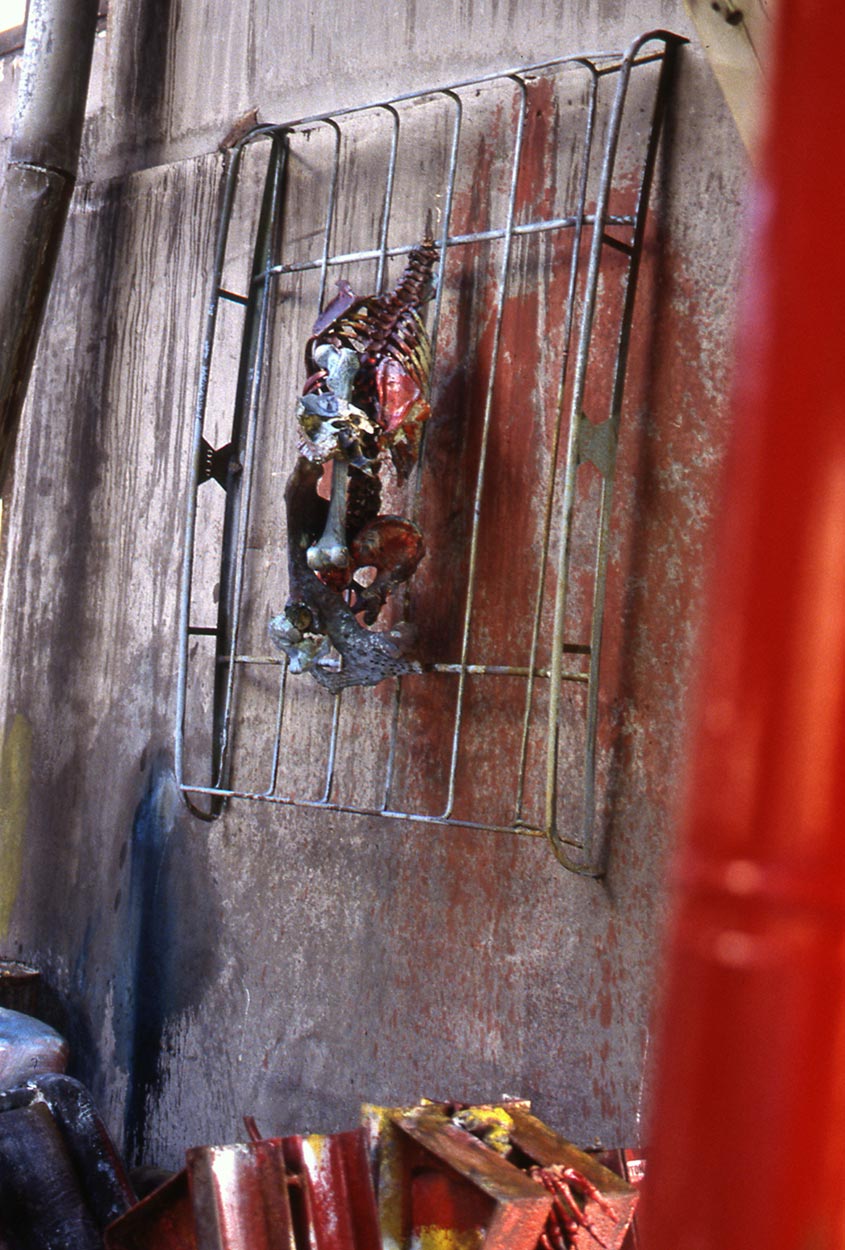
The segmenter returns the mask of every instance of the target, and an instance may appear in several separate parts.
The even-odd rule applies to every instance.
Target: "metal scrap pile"
[[[428,1101],[405,1108],[363,1107],[360,1127],[334,1134],[263,1137],[251,1118],[245,1119],[248,1141],[188,1149],[185,1167],[138,1201],[130,1178],[85,1088],[64,1073],[68,1046],[54,1030],[26,1014],[0,1007],[0,1168],[0,1250],[180,1250],[588,1250],[629,1250],[637,1244],[632,1223],[637,1201],[631,1157],[620,1151],[602,1156],[577,1149],[530,1113],[530,1103],[514,1100],[484,1106]]]
[[[408,1108],[363,1107],[361,1128],[333,1134],[262,1138],[251,1119],[246,1121],[251,1140],[231,1145],[188,1149],[185,1168],[112,1224],[105,1234],[109,1250],[391,1250],[581,1250],[633,1246],[631,1226],[637,1201],[637,1189],[595,1157],[576,1148],[532,1115],[526,1102],[509,1101],[498,1105],[473,1106],[427,1102]]]

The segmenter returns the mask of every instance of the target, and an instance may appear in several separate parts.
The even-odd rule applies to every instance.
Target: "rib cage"
[[[431,360],[430,342],[419,311],[432,296],[432,276],[438,253],[431,239],[427,238],[410,252],[406,267],[393,292],[356,299],[344,283],[338,302],[351,298],[353,302],[309,341],[306,351],[306,363],[311,376],[318,370],[313,355],[315,349],[324,343],[354,349],[361,359],[361,366],[355,385],[353,400],[376,418],[383,427],[387,424],[380,416],[374,376],[381,360],[389,357],[409,374],[423,393],[427,394]]]

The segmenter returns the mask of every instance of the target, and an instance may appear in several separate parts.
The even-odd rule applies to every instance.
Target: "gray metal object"
[[[634,301],[649,196],[679,36],[656,30],[637,39],[627,51],[568,57],[283,125],[258,127],[231,151],[225,183],[196,405],[181,607],[176,750],[177,779],[194,813],[213,819],[233,797],[332,811],[548,837],[563,866],[586,875],[601,875],[605,848],[596,830],[598,696],[615,462]],[[289,706],[291,695],[285,660],[250,645],[255,552],[267,543],[259,519],[275,427],[286,421],[285,389],[280,359],[298,360],[302,348],[291,310],[311,276],[315,281],[310,317],[325,304],[330,271],[341,277],[374,265],[374,290],[385,289],[390,262],[407,256],[420,230],[403,224],[404,238],[396,242],[394,220],[418,222],[433,202],[439,213],[434,232],[440,255],[440,274],[429,325],[435,355],[432,427],[438,422],[438,372],[469,368],[460,335],[465,276],[484,253],[489,271],[476,318],[485,323],[483,394],[463,437],[476,445],[465,523],[460,614],[453,656],[420,655],[420,675],[399,677],[376,732],[387,744],[379,800],[345,797],[341,695],[333,700],[322,783],[305,794]],[[491,539],[485,527],[495,440],[503,440],[500,393],[513,366],[512,302],[519,273],[562,239],[567,269],[547,261],[541,283],[560,282],[563,297],[555,304],[552,414],[534,435],[527,415],[526,440],[536,437],[543,466],[530,502],[533,591],[520,610],[520,655],[481,656],[486,592],[482,573]],[[477,729],[471,691],[480,678],[521,690],[521,728],[513,752],[516,765],[509,817],[489,815],[490,795],[480,783],[472,809],[472,762],[466,745]],[[423,682],[450,682],[449,749],[442,768],[443,798],[435,804],[403,799],[400,755],[415,727],[407,712]],[[224,443],[208,435],[212,366],[222,307],[243,310],[231,434]],[[253,258],[245,292],[232,289],[229,231],[244,229],[238,210],[244,162],[263,150],[263,202],[253,225]],[[199,489],[212,477],[226,489],[216,624],[205,623],[198,566],[215,527],[202,527]],[[280,675],[275,695],[265,697],[260,714],[268,747],[267,772],[261,784],[237,779],[240,707],[274,670]],[[584,539],[578,541],[580,467],[589,464],[600,482],[591,545],[589,607],[572,638],[573,576],[582,572]],[[188,776],[198,735],[193,704],[203,678],[199,647],[212,642],[211,783]],[[580,736],[579,815],[560,818],[563,725]],[[370,223],[371,245],[353,248],[354,227],[340,231],[340,200],[363,183],[367,188],[360,215]],[[538,156],[539,137],[572,153],[564,208],[543,187],[556,154]],[[632,93],[637,156],[626,155],[623,210],[615,206],[618,154]],[[444,157],[439,182],[432,179],[417,119],[430,116]],[[562,704],[566,686],[586,695],[575,727]],[[317,224],[299,220],[299,200],[318,195],[323,206]],[[426,507],[426,448],[409,515]],[[410,149],[418,167],[416,186],[403,184]],[[595,363],[600,339],[613,341],[612,358]],[[424,625],[412,590],[405,615]],[[473,206],[486,197],[493,206],[483,222]],[[539,167],[536,196],[541,213],[525,188]],[[476,173],[488,152],[487,183]],[[494,127],[509,130],[507,147]]]
[[[0,272],[4,277],[0,294],[0,493],[9,469],[39,332],[76,176],[98,12],[98,0],[31,0],[18,101],[7,167],[0,195]]]

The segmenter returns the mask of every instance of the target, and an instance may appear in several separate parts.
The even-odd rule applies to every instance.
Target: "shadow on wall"
[[[677,783],[679,729],[687,687],[686,668],[691,646],[687,634],[689,619],[685,598],[695,599],[701,593],[702,559],[699,547],[703,535],[688,524],[682,501],[673,505],[671,492],[664,487],[672,441],[678,442],[678,413],[667,410],[667,395],[673,403],[678,390],[671,376],[686,351],[693,362],[698,348],[698,317],[689,314],[678,297],[675,276],[683,267],[673,250],[668,223],[676,174],[677,111],[670,107],[664,116],[660,158],[656,166],[649,228],[643,248],[647,259],[638,290],[635,323],[640,340],[625,393],[638,404],[638,435],[632,446],[628,475],[634,489],[629,505],[633,519],[630,542],[622,554],[622,568],[614,700],[612,709],[613,749],[608,772],[606,806],[610,813],[621,810],[638,783],[660,786],[663,811],[670,807]],[[625,725],[628,708],[639,708],[641,722],[658,728],[649,732],[650,779],[644,778],[637,760],[638,743]],[[689,410],[712,414],[712,402],[703,385],[693,404],[688,395],[696,365],[690,364],[684,379]],[[679,586],[666,577],[667,545],[675,544],[687,571]],[[644,681],[645,659],[652,675],[660,652],[675,657],[672,676],[660,667],[661,683]],[[667,92],[674,100],[685,61],[673,62]],[[611,837],[605,884],[614,898],[614,842]],[[676,715],[666,715],[666,699],[682,700]],[[656,690],[663,703],[662,717],[650,701]],[[605,634],[614,633],[612,618]]]

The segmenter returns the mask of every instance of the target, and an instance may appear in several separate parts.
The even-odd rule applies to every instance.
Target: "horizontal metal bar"
[[[423,665],[421,675],[427,673],[436,673],[458,675],[463,672],[470,676],[485,675],[496,676],[529,677],[530,669],[526,666],[474,664],[470,663],[463,666],[459,663],[433,663],[429,665]],[[277,657],[269,656],[235,655],[233,659],[234,664],[278,667],[286,664],[286,657],[282,655]],[[580,682],[588,682],[588,674],[563,672],[560,680]],[[589,656],[589,647],[578,645],[564,647],[567,652]],[[535,678],[548,678],[551,674],[549,668],[536,668],[533,674]],[[229,656],[223,655],[217,658],[220,665],[227,665],[230,661]],[[212,629],[191,631],[196,633],[214,635],[216,631]]]
[[[637,67],[665,59],[666,52],[664,48],[664,51],[647,54],[640,57],[635,57],[631,63],[632,65]],[[595,66],[595,72],[598,77],[613,73],[619,72],[624,66],[620,65],[600,66]],[[673,39],[681,43],[687,43],[686,39],[674,34]],[[654,36],[658,37],[666,32],[654,32]]]
[[[279,667],[284,665],[288,661],[285,655],[280,654],[278,657],[270,656],[236,655],[232,659],[235,664],[247,664]],[[219,662],[225,664],[229,662],[229,656],[219,657]]]
[[[218,632],[217,627],[208,627],[188,626],[187,631],[188,635],[195,636],[205,636],[216,637]]]
[[[688,42],[684,38],[666,30],[655,29],[639,37],[635,42],[640,46],[658,40],[664,42],[664,50],[630,57],[630,50],[603,51],[574,54],[524,66],[495,71],[473,78],[460,80],[434,88],[419,89],[384,99],[293,120],[281,126],[272,124],[258,127],[245,137],[240,146],[277,133],[306,127],[367,111],[439,96],[447,92],[471,88],[506,79],[526,78],[558,69],[582,67],[594,73],[604,75],[621,71],[629,60],[633,67],[661,60],[665,57],[667,43]]]
[[[632,245],[616,238],[604,232],[603,235],[603,242],[613,249],[620,251],[629,256],[633,254],[634,249]],[[608,224],[617,224],[608,222]]]
[[[389,819],[433,825],[456,827],[486,832],[503,833],[545,838],[549,835],[546,830],[527,824],[519,826],[477,822],[413,812],[363,807],[320,800],[312,800],[275,795],[264,792],[253,792],[183,784],[180,788],[185,793],[228,799],[235,798],[265,802],[278,805],[369,817],[384,817]]]
[[[221,287],[219,287],[218,292],[219,298],[245,306],[248,302],[248,297]]]
[[[434,240],[435,248],[460,246],[503,239],[507,233],[517,236],[535,234],[582,225],[595,225],[595,214],[587,214],[582,218],[571,216],[517,225],[509,232],[504,228],[499,228],[467,234],[450,236],[445,240]],[[368,249],[363,251],[335,254],[324,259],[295,262],[274,266],[269,271],[271,275],[300,273],[320,268],[324,265],[335,266],[375,260],[382,256],[382,249]],[[409,255],[415,243],[387,248],[384,254],[390,259]],[[607,217],[605,225],[626,226],[634,227],[636,218],[629,215]],[[256,276],[255,281],[260,282],[265,278],[263,273]],[[607,239],[613,245],[619,241]]]
[[[426,667],[425,671],[450,674],[459,674],[463,672],[470,676],[481,675],[525,677],[530,675],[531,670],[526,666],[473,664],[469,663],[462,665],[458,663],[436,663]],[[550,673],[549,668],[536,668],[533,674],[535,678],[548,678]],[[579,674],[568,674],[569,680],[586,680],[586,676]]]

